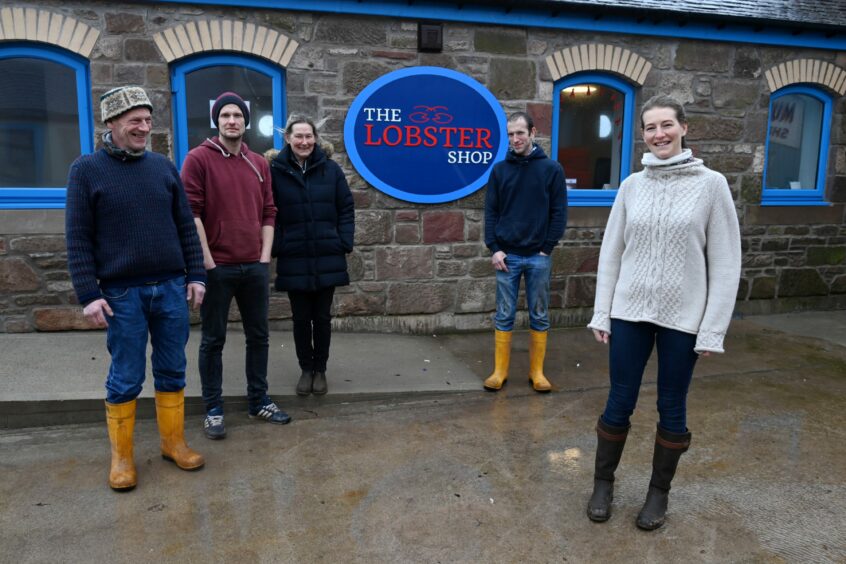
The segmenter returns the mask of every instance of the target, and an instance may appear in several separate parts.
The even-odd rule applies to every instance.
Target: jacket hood
[[[217,138],[207,138],[198,146],[219,154],[225,158],[232,158],[233,154],[231,153],[219,142]],[[250,158],[250,151],[248,145],[242,141],[241,146],[241,151],[240,155],[244,160],[256,174],[260,182],[265,182],[260,172]]]
[[[506,161],[517,163],[525,162],[526,163],[532,160],[547,158],[547,156],[540,145],[534,145],[531,153],[526,156],[518,155],[509,149],[506,155]]]

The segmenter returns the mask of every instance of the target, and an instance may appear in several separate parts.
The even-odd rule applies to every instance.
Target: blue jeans
[[[495,328],[500,331],[512,331],[516,317],[518,296],[521,276],[525,277],[525,288],[530,321],[530,328],[536,331],[547,331],[550,325],[548,316],[550,287],[551,261],[550,257],[537,254],[530,256],[521,256],[509,253],[504,260],[509,271],[496,271],[497,290],[496,299]]]
[[[644,369],[654,347],[658,349],[657,401],[660,427],[672,433],[686,433],[686,399],[694,368],[698,355],[694,351],[696,335],[675,330],[644,322],[634,322],[612,319],[609,352],[611,388],[602,419],[606,424],[617,427],[627,427],[636,405]]]
[[[261,405],[268,389],[267,376],[269,341],[268,315],[269,287],[269,265],[257,262],[235,265],[219,265],[208,272],[206,292],[201,308],[202,328],[202,339],[199,350],[199,362],[198,367],[201,378],[203,399],[207,411],[223,405],[222,392],[223,369],[222,364],[222,353],[226,338],[229,309],[234,296],[238,306],[246,339],[246,361],[245,366],[248,402],[251,407]]]
[[[166,392],[178,391],[184,389],[186,364],[185,349],[189,336],[189,316],[184,276],[167,281],[139,286],[103,289],[102,293],[114,313],[113,317],[107,317],[107,346],[112,359],[106,383],[106,401],[115,404],[131,401],[140,394],[145,379],[147,339],[149,333],[152,350],[152,369],[155,390]]]

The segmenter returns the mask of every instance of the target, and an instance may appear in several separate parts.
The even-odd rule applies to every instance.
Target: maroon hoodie
[[[242,142],[240,155],[230,154],[216,138],[208,139],[188,153],[182,167],[181,176],[194,217],[200,218],[203,224],[212,256],[216,264],[236,264],[256,262],[260,259],[262,242],[261,231],[263,226],[273,226],[277,210],[274,204],[268,163],[262,156],[249,150],[246,144]]]

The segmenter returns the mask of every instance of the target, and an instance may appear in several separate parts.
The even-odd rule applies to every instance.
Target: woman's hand
[[[595,338],[597,342],[604,344],[608,344],[609,342],[610,336],[608,332],[594,329],[592,329]]]

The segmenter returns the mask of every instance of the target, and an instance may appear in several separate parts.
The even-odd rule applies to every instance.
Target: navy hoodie
[[[543,252],[549,255],[565,232],[567,218],[567,195],[563,169],[559,163],[548,158],[540,146],[536,146],[528,156],[520,156],[509,150],[505,160],[495,165],[488,181],[485,205],[485,244],[494,254],[498,251],[523,256],[530,256]]]

